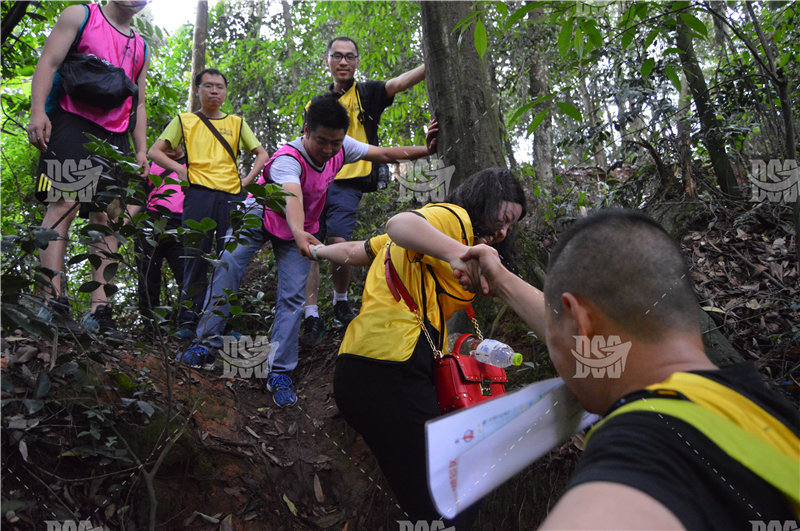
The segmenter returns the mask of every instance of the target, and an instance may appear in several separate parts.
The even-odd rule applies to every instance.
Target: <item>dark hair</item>
[[[473,226],[473,231],[475,238],[492,235],[496,231],[501,203],[505,201],[520,204],[522,208],[521,219],[526,215],[526,200],[522,186],[509,169],[490,167],[475,173],[450,192],[446,199],[447,202],[461,206],[467,211]],[[504,240],[491,246],[496,248],[505,264],[512,266],[513,231]]]
[[[544,292],[546,301],[554,319],[558,319],[562,310],[561,295],[566,292],[585,298],[633,336],[648,340],[658,339],[666,330],[699,331],[698,304],[689,279],[689,272],[680,247],[658,223],[638,212],[621,209],[610,209],[577,221],[559,240],[551,254]]]
[[[306,113],[305,122],[309,131],[314,131],[317,127],[321,126],[336,130],[341,130],[348,131],[350,120],[347,111],[337,100],[335,95],[329,93],[321,95],[315,96],[311,101]]]
[[[194,79],[194,86],[199,87],[201,83],[203,75],[207,74],[212,75],[217,75],[222,77],[225,83],[226,88],[228,84],[227,79],[223,73],[216,69],[212,68],[206,68],[197,74]]]
[[[354,46],[356,51],[356,55],[359,55],[359,50],[358,45],[352,38],[345,36],[336,37],[329,42],[325,53],[329,53],[334,43],[338,41],[346,41],[352,43]]]

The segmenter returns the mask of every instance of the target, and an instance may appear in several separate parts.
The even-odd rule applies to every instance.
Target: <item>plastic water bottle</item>
[[[480,340],[474,336],[470,335],[461,343],[458,354],[468,355],[483,363],[503,368],[511,366],[519,366],[523,360],[523,356],[519,353],[515,353],[511,347],[497,340],[489,339]],[[455,333],[449,335],[448,340],[451,351],[461,334]]]

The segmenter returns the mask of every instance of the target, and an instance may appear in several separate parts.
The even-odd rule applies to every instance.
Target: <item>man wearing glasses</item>
[[[360,64],[358,44],[348,36],[335,37],[328,45],[325,63],[330,70],[333,81],[329,86],[329,91],[338,96],[338,101],[347,111],[350,117],[350,123],[347,135],[359,141],[378,146],[378,127],[382,111],[392,104],[395,95],[414,86],[425,78],[425,66],[421,65],[385,82],[372,80],[357,83],[353,78]],[[375,190],[380,165],[364,160],[343,166],[329,188],[324,211],[320,219],[320,231],[317,235],[321,241],[327,236],[327,243],[337,243],[350,240],[355,227],[359,202],[363,193]],[[317,305],[320,281],[318,264],[313,262],[306,288],[305,316],[301,341],[306,346],[315,346],[321,341],[326,329],[324,321],[320,318]],[[334,290],[334,317],[346,327],[355,315],[348,302],[347,295],[350,279],[349,266],[335,266],[332,271]]]

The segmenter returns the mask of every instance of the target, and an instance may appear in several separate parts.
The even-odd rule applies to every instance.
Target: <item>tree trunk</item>
[[[677,116],[677,125],[680,163],[685,194],[687,199],[695,200],[697,196],[696,192],[696,188],[692,172],[691,139],[690,110],[691,100],[688,93],[685,74],[681,74],[681,89],[679,101],[679,108]]]
[[[27,1],[15,3],[10,7],[5,20],[2,21],[1,41],[4,44],[6,40],[11,34],[14,29],[21,21],[25,15],[28,7],[32,3]]]
[[[292,86],[299,86],[300,82],[300,78],[295,55],[296,49],[293,37],[293,27],[289,2],[286,0],[282,0],[281,2],[283,10],[283,17],[285,29],[285,38],[288,54],[288,59],[291,65]]]
[[[529,96],[533,100],[550,93],[549,60],[547,50],[551,49],[552,43],[544,42],[546,34],[538,24],[544,17],[542,10],[536,8],[536,14],[529,23],[531,43],[529,78]],[[542,187],[550,191],[554,190],[553,145],[553,134],[552,111],[549,111],[534,133],[533,157],[535,175]],[[535,106],[532,111],[534,117],[545,110],[552,108],[552,101],[548,100]]]
[[[736,197],[740,195],[734,173],[724,145],[724,141],[720,132],[721,125],[716,116],[715,110],[710,100],[708,91],[704,76],[695,54],[691,35],[688,28],[682,20],[678,17],[676,44],[683,69],[699,115],[703,140],[721,190],[727,195]]]
[[[579,74],[579,81],[578,85],[579,91],[589,125],[594,133],[597,131],[598,124],[596,114],[596,108],[589,92],[586,81],[586,74],[583,70],[583,66],[581,63]],[[604,172],[608,169],[604,150],[601,143],[592,141],[590,148],[592,151],[595,165]]]
[[[190,112],[197,111],[200,107],[200,102],[195,92],[194,81],[195,76],[205,68],[205,61],[206,45],[208,30],[208,4],[207,0],[198,0],[196,20],[193,35],[192,60],[192,70],[187,107]]]
[[[472,28],[468,28],[462,35],[459,43],[459,35],[452,32],[457,23],[471,14],[475,7],[473,3],[456,1],[442,2],[430,2],[420,4],[426,71],[426,84],[432,112],[439,122],[438,156],[443,158],[445,166],[456,166],[450,187],[455,187],[473,173],[490,166],[505,166],[501,131],[494,95],[492,91],[486,61],[479,56],[475,49]]]

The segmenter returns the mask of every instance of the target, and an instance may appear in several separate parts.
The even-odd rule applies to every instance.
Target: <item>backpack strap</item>
[[[227,141],[215,127],[209,119],[200,111],[196,111],[195,114],[211,132],[214,136],[222,145],[229,154],[235,165],[238,167],[238,161],[236,155],[231,147]]]

